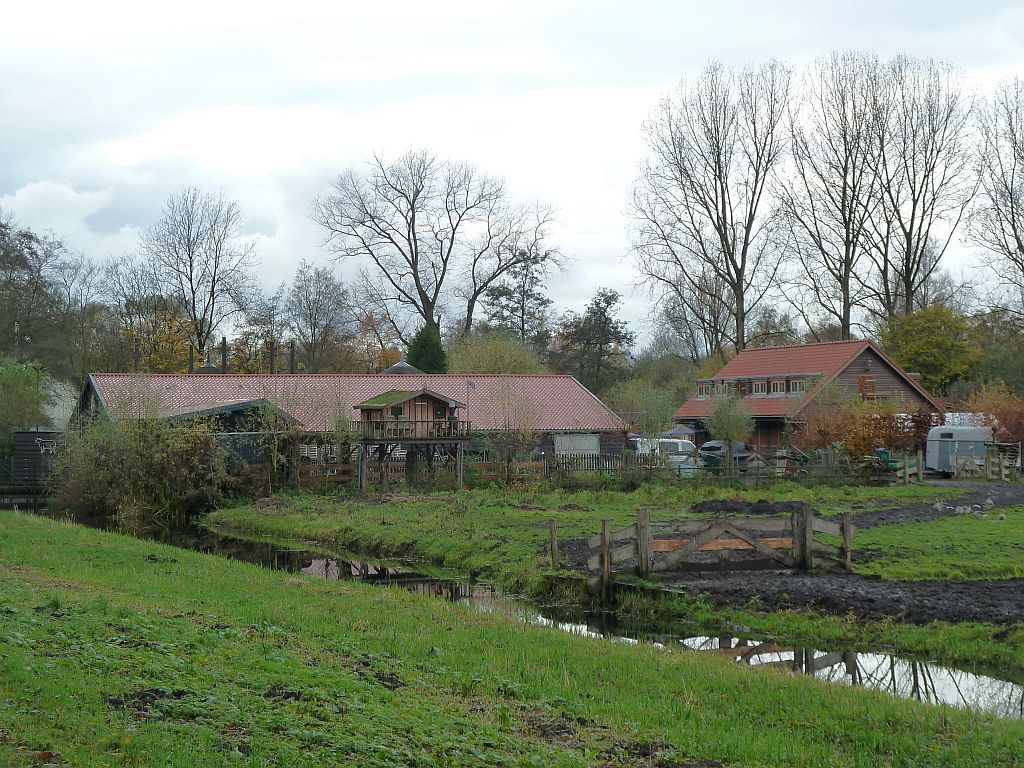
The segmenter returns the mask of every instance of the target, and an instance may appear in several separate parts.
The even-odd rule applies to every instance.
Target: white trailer
[[[993,432],[989,427],[941,426],[932,428],[928,434],[925,466],[927,470],[953,475],[955,469],[954,464],[954,456],[972,455],[979,466],[984,464],[987,446],[993,444]]]

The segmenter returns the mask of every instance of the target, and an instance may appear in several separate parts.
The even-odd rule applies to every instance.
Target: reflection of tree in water
[[[904,659],[886,654],[847,652],[819,653],[813,649],[784,647],[768,642],[756,643],[727,636],[686,638],[681,641],[688,648],[727,656],[747,665],[780,668],[796,673],[812,675],[821,680],[885,691],[889,694],[933,704],[947,704],[1013,718],[1024,717],[1024,685],[939,665]]]

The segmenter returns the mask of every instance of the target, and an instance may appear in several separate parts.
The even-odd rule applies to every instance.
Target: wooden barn
[[[687,400],[675,413],[674,422],[693,428],[698,446],[709,439],[704,420],[711,415],[720,396],[737,396],[755,420],[755,430],[748,447],[765,455],[783,446],[787,432],[799,430],[803,413],[828,386],[838,387],[864,399],[896,401],[905,412],[944,413],[944,404],[921,385],[919,376],[903,370],[871,340],[852,341],[746,349],[726,364],[714,377],[697,381],[697,395]]]

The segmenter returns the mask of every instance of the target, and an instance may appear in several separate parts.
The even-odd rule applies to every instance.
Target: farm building
[[[343,429],[370,443],[449,442],[468,439],[473,434],[519,430],[534,432],[536,452],[588,454],[622,452],[625,442],[624,422],[571,375],[493,374],[478,375],[426,374],[404,364],[381,374],[192,374],[90,373],[79,401],[79,414],[168,418],[198,417],[212,413],[229,419],[224,429],[239,432],[269,405],[294,422],[302,434],[314,436]]]
[[[748,447],[765,454],[783,446],[787,429],[799,429],[804,411],[831,385],[866,399],[896,401],[907,413],[920,412],[940,414],[945,410],[942,402],[923,388],[917,375],[906,372],[895,363],[871,340],[851,341],[746,349],[726,364],[713,378],[698,380],[696,395],[685,402],[675,413],[674,421],[695,429],[698,446],[709,438],[703,422],[714,411],[717,396],[737,396],[754,419],[755,428]]]

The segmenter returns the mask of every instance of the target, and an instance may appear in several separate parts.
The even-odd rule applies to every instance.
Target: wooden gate
[[[600,574],[603,582],[608,583],[617,567],[632,562],[638,575],[645,577],[652,573],[670,571],[683,565],[688,557],[697,553],[727,553],[735,551],[755,551],[771,561],[785,567],[804,570],[821,569],[851,569],[852,539],[855,530],[849,513],[844,514],[840,522],[814,515],[812,508],[805,503],[788,517],[718,517],[701,520],[683,520],[651,523],[647,508],[638,508],[636,524],[612,531],[608,519],[602,521],[602,532],[587,539],[588,556],[586,566],[588,572]],[[558,564],[557,530],[553,519],[550,524],[552,564]],[[841,538],[840,547],[816,538],[822,534]]]

